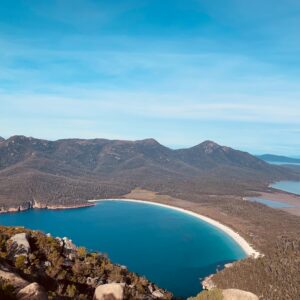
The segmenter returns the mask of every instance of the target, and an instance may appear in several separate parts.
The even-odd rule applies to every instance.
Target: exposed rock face
[[[259,300],[259,298],[255,295],[252,293],[236,289],[227,289],[222,291],[223,296],[223,300]]]
[[[155,299],[163,299],[164,295],[158,290],[157,290],[153,292],[152,295]]]
[[[11,237],[8,242],[9,248],[9,255],[13,257],[23,255],[27,256],[30,252],[31,251],[30,246],[28,240],[27,234],[25,233],[20,233]]]
[[[73,244],[72,240],[69,239],[65,237],[63,238],[58,238],[58,240],[60,244],[63,248],[63,254],[71,261],[73,261],[75,258],[75,254],[77,250],[77,247]]]
[[[111,284],[106,284],[98,286],[95,290],[95,294],[94,295],[93,300],[123,300],[124,298],[123,299],[124,296],[123,285],[118,283],[109,283]]]
[[[43,287],[36,283],[31,283],[19,291],[17,295],[17,299],[20,300],[47,300],[48,298],[46,293]]]
[[[202,282],[203,289],[206,290],[210,290],[216,287],[213,281],[212,280],[213,275],[209,275],[211,276],[206,277]]]
[[[22,289],[28,285],[29,283],[29,282],[25,280],[17,274],[11,272],[7,269],[2,266],[0,266],[0,278],[1,278],[8,281],[10,284],[14,286],[16,290],[18,290]]]

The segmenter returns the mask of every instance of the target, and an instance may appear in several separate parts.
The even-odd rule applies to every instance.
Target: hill
[[[85,140],[81,139],[69,139],[50,141],[21,136],[14,136],[0,142],[0,206],[5,210],[12,206],[18,209],[25,209],[32,206],[46,207],[65,206],[73,206],[86,204],[88,199],[114,197],[123,195],[138,187],[176,196],[189,195],[191,197],[210,194],[221,195],[244,195],[253,190],[264,190],[270,182],[282,179],[296,179],[300,177],[297,170],[271,165],[245,152],[238,151],[228,147],[221,146],[211,141],[207,141],[193,147],[186,149],[173,150],[162,145],[153,139],[148,139],[137,141],[129,141],[98,139]]]

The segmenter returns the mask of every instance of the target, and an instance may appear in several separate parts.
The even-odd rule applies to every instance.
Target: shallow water
[[[146,204],[117,201],[104,201],[99,203],[94,207],[65,210],[31,210],[19,213],[0,215],[0,221],[1,225],[17,225],[48,232],[55,236],[68,236],[78,245],[84,246],[91,250],[98,250],[108,254],[112,261],[128,266],[129,270],[145,276],[160,286],[169,290],[177,296],[185,297],[197,294],[201,290],[200,279],[214,272],[226,263],[246,257],[240,246],[228,236],[218,229],[209,224],[194,217],[171,209]]]
[[[277,201],[269,200],[263,198],[257,197],[251,197],[253,198],[249,198],[248,200],[261,203],[273,208],[292,208],[295,206],[286,203]]]
[[[300,195],[300,182],[292,181],[279,181],[279,182],[272,184],[271,187],[282,190],[288,192]]]

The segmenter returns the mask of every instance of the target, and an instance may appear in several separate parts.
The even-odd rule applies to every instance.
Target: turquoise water
[[[263,198],[257,197],[251,197],[253,198],[249,198],[248,200],[261,203],[273,208],[292,208],[295,207],[291,205],[286,203],[277,201],[269,200]]]
[[[5,225],[18,225],[41,230],[54,236],[68,236],[78,245],[84,246],[91,250],[98,250],[103,253],[107,253],[113,262],[128,266],[129,270],[145,276],[160,286],[169,290],[177,296],[185,297],[197,294],[201,290],[200,279],[214,272],[226,263],[246,257],[244,252],[232,239],[216,228],[192,216],[170,209],[147,204],[119,201],[104,201],[99,203],[94,207],[65,210],[31,210],[20,213],[0,215],[0,224]]]
[[[300,182],[292,181],[281,181],[276,183],[275,183],[271,185],[271,187],[282,190],[288,192],[300,195]]]

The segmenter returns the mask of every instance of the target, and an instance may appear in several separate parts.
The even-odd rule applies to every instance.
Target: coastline
[[[66,205],[43,205],[36,202],[32,205],[33,204],[29,202],[29,203],[25,205],[21,205],[17,207],[10,207],[6,209],[1,208],[0,210],[0,214],[11,213],[23,212],[28,210],[35,209],[40,209],[57,210],[74,209],[78,208],[91,207],[95,205],[95,204],[90,203],[86,203],[73,205],[64,206]]]
[[[276,202],[282,203],[285,204],[293,206],[291,207],[283,207],[275,208],[273,209],[280,210],[281,210],[289,213],[293,215],[300,216],[300,195],[295,194],[284,191],[283,191],[277,190],[279,191],[267,192],[259,192],[257,197],[259,197]],[[243,197],[243,200],[247,201],[252,200],[250,199],[254,197]]]
[[[258,258],[262,254],[254,249],[245,239],[232,229],[229,227],[213,219],[194,212],[186,209],[175,206],[150,201],[146,200],[128,199],[121,198],[119,199],[106,199],[92,200],[88,200],[88,202],[93,203],[104,201],[123,201],[139,203],[146,204],[154,205],[166,208],[171,209],[187,214],[212,225],[222,231],[230,237],[241,247],[245,254],[249,257]]]

